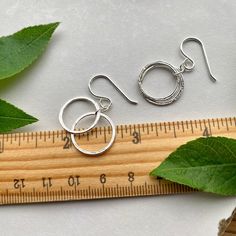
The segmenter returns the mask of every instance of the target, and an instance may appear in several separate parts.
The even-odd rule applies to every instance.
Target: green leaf
[[[22,29],[22,30],[17,32],[12,35],[5,37],[0,37],[0,79],[4,79],[12,76],[20,72],[27,67],[34,61],[38,58],[38,56],[42,53],[49,41],[54,31],[59,24],[58,22],[54,23],[43,25],[34,26]]]
[[[204,191],[224,195],[236,195],[236,140],[223,137],[209,137],[207,138],[200,138],[181,146],[174,152],[170,154],[168,158],[158,167],[149,174],[152,176],[159,176],[168,180],[182,184]]]
[[[4,132],[21,127],[34,122],[39,121],[35,118],[27,114],[23,111],[19,109],[11,104],[10,104],[5,101],[0,99],[0,132]]]

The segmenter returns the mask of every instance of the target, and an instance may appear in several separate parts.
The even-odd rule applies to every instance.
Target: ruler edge
[[[218,122],[224,120],[222,121],[234,120],[235,125],[236,127],[236,116],[232,116],[228,117],[212,118],[207,118],[191,119],[187,120],[163,121],[151,122],[153,121],[148,122],[140,123],[116,124],[115,127],[116,131],[121,129],[126,126],[132,127],[134,128],[140,126],[147,126],[151,125],[164,126],[167,124],[174,125],[181,124],[185,124],[193,122],[201,123],[202,122],[207,122],[205,123],[214,122]],[[38,136],[38,135],[46,133],[46,134],[57,133],[61,135],[66,135],[70,134],[69,132],[63,129],[58,129],[52,130],[46,129],[44,130],[26,131],[12,132],[0,133],[0,138],[5,138],[5,136],[10,135],[23,136],[29,134],[33,136]],[[106,128],[111,126],[99,126],[94,128],[101,128],[106,130]],[[88,133],[90,132],[89,130]]]
[[[12,202],[8,201],[8,203],[0,202],[0,207],[5,206],[17,205],[22,204],[26,205],[27,204],[32,204],[53,203],[70,202],[81,201],[102,200],[112,200],[119,199],[121,200],[131,198],[151,197],[172,196],[191,194],[193,194],[199,192],[205,193],[203,192],[185,185],[176,183],[175,182],[167,181],[172,185],[176,185],[184,189],[181,189],[183,190],[173,193],[165,193],[153,194],[149,193],[145,194],[130,195],[112,196],[101,196],[103,195],[92,197],[87,197],[89,196],[78,198],[68,197],[66,198],[63,194],[63,199],[57,200],[59,199],[50,199],[51,195],[46,191],[40,193],[45,193],[45,194],[44,198],[40,196],[40,200],[36,201],[38,200],[33,201],[27,200],[29,196],[25,197],[26,201]],[[25,196],[26,195],[30,192],[25,192]]]

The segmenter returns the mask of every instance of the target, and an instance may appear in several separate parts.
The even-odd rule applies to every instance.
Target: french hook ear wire
[[[111,107],[112,103],[111,99],[107,97],[95,94],[92,89],[92,83],[97,79],[104,79],[110,82],[117,91],[130,103],[135,105],[139,103],[135,101],[130,99],[113,81],[108,77],[104,75],[97,75],[90,79],[88,86],[90,92],[95,98],[99,99],[99,104],[101,107],[103,111],[105,111],[109,109]],[[105,104],[106,103],[108,104]]]
[[[180,46],[180,50],[183,56],[186,58],[181,66],[183,66],[187,71],[191,71],[195,66],[195,64],[194,60],[185,53],[183,49],[183,45],[188,42],[193,41],[198,43],[201,47],[205,61],[210,78],[213,82],[215,82],[217,81],[215,77],[212,73],[208,58],[203,42],[198,38],[194,37],[189,37],[185,39],[184,39]],[[192,63],[191,64],[191,66],[188,66],[188,62]]]

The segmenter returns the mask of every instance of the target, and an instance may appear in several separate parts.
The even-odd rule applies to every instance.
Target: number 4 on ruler
[[[205,128],[203,132],[203,136],[208,137],[212,136],[211,132],[209,132],[208,127],[205,127]]]

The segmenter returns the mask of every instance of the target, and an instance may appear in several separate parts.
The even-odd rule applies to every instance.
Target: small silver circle
[[[78,150],[84,154],[92,156],[96,156],[101,154],[108,150],[111,147],[115,140],[116,134],[115,130],[115,126],[111,119],[106,115],[102,113],[101,112],[101,117],[105,118],[110,124],[112,128],[112,135],[111,139],[108,144],[104,147],[100,149],[97,151],[91,151],[83,149],[80,146],[76,141],[75,138],[75,136],[72,132],[71,134],[71,138],[72,142],[77,150]],[[93,112],[89,112],[79,117],[75,122],[72,127],[73,131],[74,130],[79,121],[85,118],[86,117],[95,115],[95,113]]]
[[[170,64],[162,61],[156,61],[158,62],[151,63],[144,67],[139,76],[138,82],[139,88],[144,98],[149,102],[156,105],[162,106],[167,105],[172,103],[178,99],[182,93],[184,88],[184,82],[182,73],[179,73],[179,70]],[[151,70],[157,68],[164,68],[170,71],[173,75],[176,80],[176,86],[173,92],[169,95],[165,97],[161,98],[156,98],[149,95],[145,92],[142,86],[146,74]]]
[[[85,97],[76,97],[69,100],[64,104],[60,110],[59,115],[59,121],[63,128],[70,133],[75,134],[81,134],[87,132],[95,127],[99,120],[101,115],[101,111],[99,105],[93,100],[89,98]],[[91,126],[83,130],[73,130],[75,129],[74,125],[72,129],[69,129],[65,124],[63,118],[63,116],[65,109],[72,103],[76,101],[84,101],[92,103],[95,107],[96,111],[93,114],[95,115],[95,119]]]

